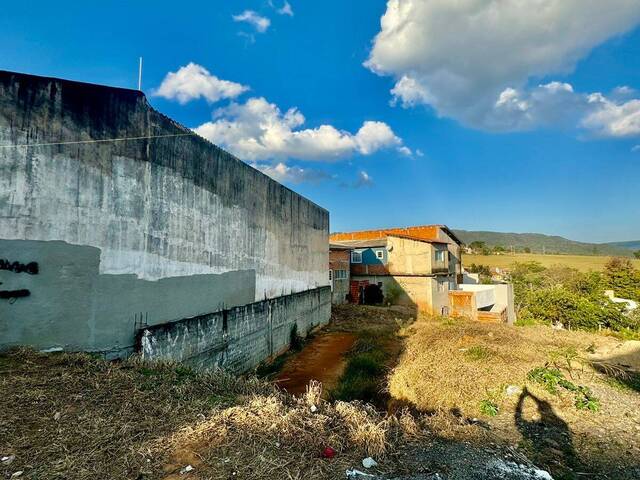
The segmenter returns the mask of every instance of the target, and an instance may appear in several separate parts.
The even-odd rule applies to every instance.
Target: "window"
[[[384,257],[384,251],[382,250],[376,250],[376,258],[382,260]]]
[[[362,263],[362,252],[357,251],[353,251],[352,253],[351,251],[351,263]]]
[[[334,274],[336,280],[343,280],[347,278],[347,271],[345,270],[336,270]]]
[[[445,292],[447,291],[448,283],[449,282],[443,281],[438,281],[438,287],[437,285],[438,292]]]
[[[445,260],[445,254],[446,252],[442,250],[436,250],[435,254],[435,258],[436,262],[444,262]]]

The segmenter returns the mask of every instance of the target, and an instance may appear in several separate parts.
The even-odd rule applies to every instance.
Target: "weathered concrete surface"
[[[250,270],[213,274],[172,277],[155,281],[142,280],[132,274],[99,274],[100,250],[94,247],[72,245],[62,242],[0,240],[0,252],[10,258],[23,262],[44,259],[37,275],[18,274],[0,270],[1,289],[28,289],[31,293],[30,297],[17,299],[13,302],[0,301],[0,349],[21,345],[28,345],[44,349],[55,348],[100,351],[117,355],[120,350],[127,352],[133,351],[136,324],[145,323],[154,324],[207,313],[227,306],[251,303],[254,297],[255,272]]]
[[[140,347],[144,359],[183,362],[199,368],[218,367],[238,373],[242,373],[255,367],[266,358],[273,357],[289,348],[292,330],[295,326],[297,334],[305,336],[315,327],[326,323],[331,309],[331,294],[330,287],[322,287],[317,289],[253,303],[206,315],[161,325],[152,326],[143,330],[140,339]]]
[[[328,285],[328,212],[322,209],[152,109],[141,92],[0,71],[0,146],[16,146],[0,149],[0,258],[38,262],[42,273],[30,277],[3,270],[1,288],[35,281],[30,295],[11,304],[0,298],[0,348],[12,344],[57,345],[96,350],[116,350],[133,345],[134,315],[141,313],[155,323],[216,311],[223,305],[228,307]],[[65,244],[35,245],[26,241],[61,241]],[[72,246],[94,247],[87,250],[72,250]]]

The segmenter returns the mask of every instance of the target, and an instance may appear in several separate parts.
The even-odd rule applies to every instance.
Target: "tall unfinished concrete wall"
[[[0,259],[21,263],[38,262],[37,276],[0,268],[0,291],[29,290],[30,297],[0,299],[0,348],[25,343],[44,349],[52,347],[120,352],[128,351],[134,345],[135,323],[159,324],[328,285],[328,212],[322,209],[152,109],[141,92],[0,71],[0,177]]]

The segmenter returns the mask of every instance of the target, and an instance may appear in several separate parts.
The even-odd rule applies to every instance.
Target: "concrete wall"
[[[289,348],[292,330],[295,325],[298,335],[305,336],[315,327],[325,323],[330,314],[331,304],[329,286],[317,289],[254,303],[211,314],[144,329],[139,339],[139,345],[144,359],[184,362],[198,368],[219,367],[238,373],[250,370],[266,359],[275,356]]]
[[[32,295],[11,301],[0,299],[0,349],[16,344],[118,352],[129,351],[133,345],[134,325],[141,315],[150,325],[206,314],[224,308],[328,286],[328,212],[283,186],[152,109],[140,92],[0,71],[0,144],[17,148],[0,148],[0,257],[9,261],[38,262],[41,271],[36,275],[0,270],[0,290],[28,289]],[[101,142],[125,137],[132,140]],[[25,149],[24,144],[40,144]]]
[[[496,300],[496,304],[502,305],[506,307],[506,323],[512,324],[516,321],[515,306],[513,284],[495,284],[494,288]]]
[[[432,244],[424,242],[398,237],[389,236],[387,239],[389,252],[388,269],[391,274],[412,275],[427,275],[431,274],[434,263],[434,249]]]
[[[474,292],[476,305],[478,309],[489,307],[497,303],[496,292],[495,285],[473,284],[461,284],[459,286],[460,290]]]

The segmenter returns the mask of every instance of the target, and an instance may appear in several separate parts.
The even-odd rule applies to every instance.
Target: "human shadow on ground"
[[[534,395],[525,388],[520,395],[514,417],[516,426],[534,456],[534,461],[554,471],[556,475],[560,474],[562,478],[574,478],[573,474],[581,465],[574,449],[572,435],[567,423],[555,413],[550,403]],[[535,404],[540,418],[536,420],[526,420],[523,415],[524,402],[528,396]]]

